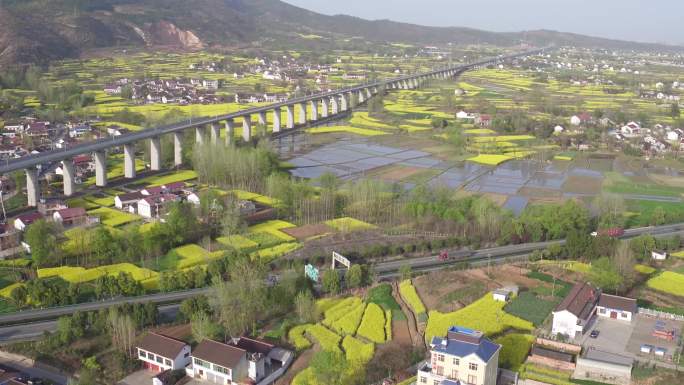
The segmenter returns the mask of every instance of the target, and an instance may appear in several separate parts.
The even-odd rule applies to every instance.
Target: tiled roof
[[[486,338],[482,338],[479,344],[475,344],[456,340],[437,337],[433,337],[431,345],[433,351],[439,352],[459,357],[465,357],[471,354],[475,354],[476,355],[485,362],[488,362],[495,353],[499,350],[500,346]],[[445,340],[447,341],[446,345],[442,344]]]
[[[137,201],[143,198],[144,196],[141,192],[137,191],[135,192],[134,192],[123,194],[117,196],[121,202],[124,202]]]
[[[578,283],[572,288],[570,292],[557,307],[554,311],[558,312],[566,310],[581,319],[587,319],[590,314],[591,314],[598,299],[599,291],[587,283]]]
[[[145,335],[137,347],[144,350],[172,360],[176,358],[182,350],[187,344],[186,342],[157,333],[151,332]]]
[[[637,313],[637,303],[636,299],[634,299],[623,297],[602,293],[600,296],[598,305],[604,307],[617,310],[630,311],[628,312]]]
[[[43,215],[39,212],[35,211],[37,212],[26,213],[28,214],[23,214],[17,217],[16,219],[20,220],[25,224],[29,224],[33,223],[33,222],[43,218]]]
[[[192,356],[199,359],[231,369],[237,366],[244,356],[246,358],[246,351],[242,349],[223,343],[211,340],[204,340],[192,351]]]
[[[268,343],[260,340],[243,337],[241,337],[236,341],[232,342],[229,344],[236,347],[251,353],[260,353],[266,356],[274,347],[274,345]]]
[[[76,207],[72,208],[68,208],[60,210],[58,212],[60,216],[63,220],[65,220],[82,217],[87,215],[86,212],[85,208],[79,207]]]

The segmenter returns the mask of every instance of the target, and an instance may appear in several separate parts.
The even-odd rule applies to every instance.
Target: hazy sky
[[[627,40],[684,44],[684,0],[284,0],[289,3],[326,14],[346,14],[371,19],[388,19],[425,25],[444,26],[463,26],[495,31],[515,31],[539,29],[550,29]]]

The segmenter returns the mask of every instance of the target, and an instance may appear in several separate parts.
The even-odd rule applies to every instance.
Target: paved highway
[[[52,308],[28,310],[0,316],[0,325],[10,326],[15,324],[16,328],[8,331],[0,327],[0,341],[4,333],[11,335],[28,333],[26,328],[30,328],[33,322],[54,320],[58,317],[71,314],[76,311],[91,311],[126,303],[138,303],[153,302],[159,304],[176,304],[185,299],[208,293],[209,288],[203,288],[171,293],[162,293],[130,298],[123,298]],[[461,262],[478,263],[494,262],[503,259],[525,256],[537,250],[543,250],[554,244],[565,244],[564,240],[503,246],[472,251],[457,250],[449,253],[454,258],[448,261],[440,261],[437,256],[433,256],[389,261],[376,264],[374,269],[382,276],[390,276],[397,272],[401,266],[408,265],[417,271],[427,271],[434,270]],[[684,233],[684,223],[677,224],[629,229],[628,228],[622,238],[626,239],[645,234],[651,234],[655,236],[666,236]],[[47,323],[42,325],[47,328]]]
[[[192,119],[168,125],[148,129],[119,136],[80,144],[68,148],[52,150],[4,162],[0,166],[0,174],[30,168],[42,164],[57,162],[79,155],[103,150],[114,147],[180,131],[195,127],[223,121],[261,112],[266,112],[278,108],[309,101],[361,90],[372,87],[383,87],[390,83],[443,73],[448,70],[460,72],[485,64],[539,53],[546,48],[511,55],[491,58],[477,62],[449,68],[444,68],[428,72],[410,75],[363,84],[327,92],[295,98],[285,101],[264,106],[254,107],[228,114],[217,116]]]
[[[53,332],[57,330],[57,319],[50,320],[24,323],[11,325],[0,327],[0,344],[40,339],[44,334],[44,332]],[[166,322],[172,322],[178,317],[179,307],[178,303],[171,305],[164,305],[159,307],[159,314],[161,319]]]

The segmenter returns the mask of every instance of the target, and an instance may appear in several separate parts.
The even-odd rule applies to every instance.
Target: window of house
[[[188,352],[184,354],[184,358],[186,358],[191,354]]]
[[[163,364],[163,358],[161,356],[157,356],[156,358],[156,362],[161,364],[162,362]]]
[[[473,375],[469,375],[468,377],[468,381],[466,381],[470,384],[476,384],[477,382],[477,377]]]
[[[438,354],[437,356],[437,360],[441,362],[444,362],[445,358],[446,357],[442,354]]]
[[[200,359],[196,358],[195,357],[193,361],[194,365],[195,365],[209,369],[210,367],[209,363],[206,362]]]
[[[435,369],[436,374],[440,376],[444,375],[444,368],[440,366],[436,366]]]
[[[168,366],[172,366],[172,364],[171,360],[167,359],[165,361],[165,365]]]
[[[599,308],[599,310],[598,310],[600,314],[605,314],[606,312],[607,311],[603,308]]]
[[[477,370],[478,368],[478,364],[476,363],[469,363],[469,369],[472,370]]]
[[[458,370],[454,369],[452,369],[452,372],[450,378],[453,379],[458,379]]]
[[[428,377],[420,377],[420,383],[426,384],[428,379],[426,378]]]
[[[459,365],[460,363],[460,362],[459,358],[453,358],[453,365]]]
[[[230,374],[230,369],[214,364],[213,366],[214,370],[215,371],[219,373],[226,374],[226,375]]]
[[[434,380],[433,385],[440,385],[441,383],[441,381],[439,380]]]
[[[144,358],[146,358],[146,352],[145,352],[141,350],[139,350],[139,357]]]
[[[153,353],[149,353],[148,351],[147,355],[148,359],[153,360],[154,360],[155,357]]]
[[[621,314],[622,318],[627,318],[628,316],[629,315],[625,312],[622,312]]]

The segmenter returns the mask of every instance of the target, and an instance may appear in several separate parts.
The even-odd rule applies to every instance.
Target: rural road
[[[28,310],[0,316],[0,343],[35,338],[45,330],[55,330],[54,320],[61,316],[68,315],[76,311],[91,311],[126,303],[142,303],[151,302],[163,305],[160,309],[160,313],[164,313],[168,316],[175,317],[172,304],[179,304],[182,300],[208,293],[209,287],[170,293],[161,293],[130,298],[122,298],[53,308]],[[462,262],[482,265],[490,262],[494,263],[503,259],[521,257],[531,253],[536,250],[543,250],[554,244],[565,244],[565,240],[511,245],[471,251],[458,251],[450,252],[450,256],[455,257],[448,261],[439,261],[437,256],[395,260],[375,264],[375,271],[383,278],[391,277],[398,274],[399,268],[404,265],[410,265],[414,271],[429,271],[438,270],[451,265]],[[684,233],[684,223],[668,225],[628,229],[622,237],[626,239],[645,234],[650,234],[656,236],[666,236]]]
[[[57,320],[48,320],[44,321],[40,321],[11,325],[0,327],[0,344],[39,339],[43,336],[44,332],[53,332],[57,330]],[[159,316],[165,321],[172,322],[178,315],[180,305],[174,304],[172,305],[166,305],[159,307]]]

